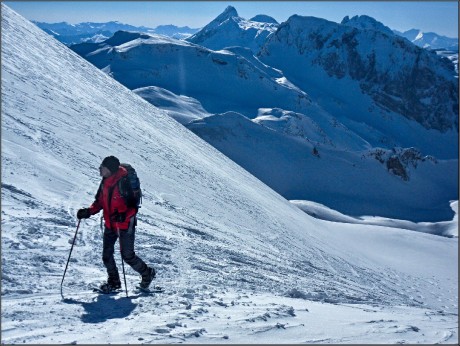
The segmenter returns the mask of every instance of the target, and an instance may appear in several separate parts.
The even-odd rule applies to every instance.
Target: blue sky
[[[222,12],[229,5],[234,6],[241,17],[248,19],[258,14],[266,14],[272,16],[279,22],[285,21],[294,14],[324,18],[338,23],[347,15],[351,16],[364,14],[373,17],[393,29],[404,31],[414,28],[451,37],[458,37],[458,1],[452,1],[61,1],[41,1],[13,2],[7,1],[7,5],[28,19],[52,23],[65,21],[73,24],[83,22],[105,22],[115,20],[125,23],[138,26],[142,25],[150,27],[167,24],[197,28],[204,26]]]

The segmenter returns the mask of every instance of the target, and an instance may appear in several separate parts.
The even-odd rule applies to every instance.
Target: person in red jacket
[[[137,272],[142,276],[140,287],[147,288],[155,277],[155,272],[154,268],[150,267],[139,257],[135,254],[134,245],[137,208],[128,206],[125,200],[120,193],[118,183],[120,179],[128,174],[127,170],[120,165],[120,161],[115,156],[108,156],[102,162],[99,168],[100,174],[102,177],[102,182],[94,201],[90,207],[80,209],[77,213],[77,219],[87,218],[98,213],[103,209],[103,215],[105,226],[103,238],[103,262],[107,270],[108,276],[108,281],[100,286],[102,290],[108,292],[121,288],[121,283],[118,270],[114,258],[114,244],[119,237],[122,259],[132,267]]]

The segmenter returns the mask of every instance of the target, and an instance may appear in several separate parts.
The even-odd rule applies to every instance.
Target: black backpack
[[[140,185],[140,181],[134,168],[129,164],[125,163],[121,163],[120,166],[124,167],[128,171],[128,175],[121,178],[118,182],[118,186],[120,194],[125,200],[128,207],[140,208],[140,204],[142,203],[142,191]]]
[[[121,178],[118,182],[118,187],[120,194],[124,199],[127,206],[132,207],[139,209],[142,202],[142,191],[140,187],[140,181],[134,168],[129,164],[123,163],[119,165],[123,167],[128,171],[128,175]],[[99,188],[96,194],[95,199],[97,200],[102,190],[103,183],[104,179],[103,179],[100,184]],[[109,199],[110,201],[113,189],[109,191]]]

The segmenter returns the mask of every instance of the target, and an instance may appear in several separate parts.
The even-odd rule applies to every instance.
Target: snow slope
[[[231,110],[240,112],[250,117],[255,117],[261,106],[286,108],[303,111],[313,108],[307,94],[293,86],[278,80],[280,76],[271,68],[257,61],[256,57],[248,58],[228,50],[214,51],[191,43],[157,35],[142,35],[137,33],[119,32],[115,36],[101,44],[81,44],[70,47],[96,66],[130,89],[157,86],[179,95],[183,95],[197,99],[208,112],[213,113],[223,112]]]
[[[193,120],[199,119],[206,116],[210,115],[202,106],[198,100],[187,96],[174,94],[173,92],[159,87],[152,86],[135,89],[132,91],[153,105],[160,108],[164,111],[171,117],[182,124],[186,124]]]
[[[454,218],[450,221],[434,223],[425,222],[415,223],[404,220],[391,219],[379,217],[362,216],[358,218],[348,216],[327,207],[321,204],[309,201],[297,200],[291,200],[291,202],[308,214],[317,218],[330,221],[347,223],[376,225],[410,230],[450,237],[458,237],[458,201],[452,201],[450,204],[452,209],[455,213]]]
[[[188,128],[246,169],[286,198],[292,200],[308,200],[320,203],[346,214],[355,216],[370,215],[416,221],[440,221],[451,220],[454,215],[449,204],[449,200],[458,200],[458,160],[442,160],[434,161],[420,157],[409,163],[399,172],[393,170],[394,174],[389,173],[392,161],[383,156],[393,157],[403,167],[404,155],[381,149],[375,153],[373,149],[362,150],[358,149],[365,141],[347,129],[334,124],[333,119],[316,115],[312,116],[266,109],[264,114],[253,121],[237,113],[231,112],[213,115],[185,124]],[[334,131],[327,131],[334,126],[338,128]],[[318,155],[314,155],[314,147],[318,151]]]
[[[307,215],[161,111],[118,83],[2,4],[2,275],[2,342],[7,343],[194,343],[326,342],[333,343],[364,342],[457,342],[458,239],[367,225],[343,225],[315,219]],[[59,287],[76,225],[75,214],[78,208],[91,204],[99,180],[97,168],[102,158],[112,153],[136,166],[145,195],[139,218],[137,236],[137,253],[158,269],[157,283],[166,287],[166,293],[152,297],[134,293],[131,287],[140,279],[127,267],[128,295],[98,296],[88,288],[105,278],[100,258],[101,236],[98,219],[94,217],[81,223],[61,296]]]

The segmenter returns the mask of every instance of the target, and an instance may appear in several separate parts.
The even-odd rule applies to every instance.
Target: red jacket
[[[114,231],[121,230],[127,230],[129,226],[130,218],[136,215],[136,208],[128,207],[126,204],[125,200],[120,194],[118,186],[118,181],[124,176],[128,174],[127,170],[123,167],[120,166],[117,172],[109,177],[104,179],[102,188],[97,197],[89,209],[91,215],[97,214],[102,209],[106,227]],[[111,199],[109,202],[109,195],[111,189],[112,191]]]

